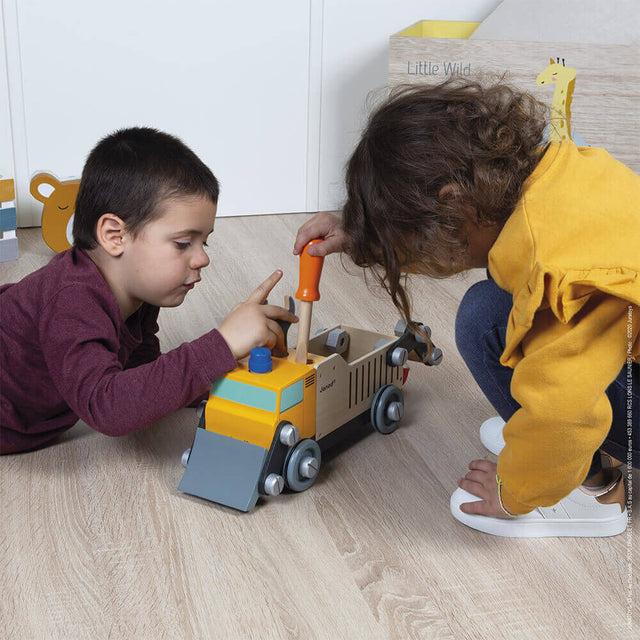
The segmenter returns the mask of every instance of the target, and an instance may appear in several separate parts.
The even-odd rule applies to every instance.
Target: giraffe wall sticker
[[[550,142],[557,142],[572,140],[580,146],[588,146],[572,126],[571,119],[572,115],[571,108],[577,73],[576,69],[566,66],[564,60],[550,58],[550,63],[536,78],[536,84],[540,86],[551,85],[555,87],[552,101],[550,125],[548,129],[548,138]]]

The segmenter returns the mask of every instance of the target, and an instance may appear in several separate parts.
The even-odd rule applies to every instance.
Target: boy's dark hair
[[[464,270],[464,255],[467,245],[462,226],[468,218],[464,211],[476,210],[479,224],[503,226],[515,207],[526,179],[532,172],[543,154],[541,147],[545,125],[545,107],[533,98],[502,83],[488,85],[466,80],[449,80],[439,85],[401,86],[372,113],[358,145],[348,163],[346,176],[347,200],[343,212],[343,227],[349,239],[347,252],[357,265],[371,268],[404,317],[409,320],[410,306],[405,286],[407,269],[434,277],[445,277]],[[455,185],[455,189],[441,191],[447,185]]]
[[[219,193],[219,185],[217,179],[204,163],[178,138],[151,128],[130,128],[117,131],[101,140],[90,153],[83,170],[78,195],[76,201],[73,228],[74,246],[84,249],[91,249],[97,246],[95,231],[98,220],[104,213],[113,213],[125,222],[127,230],[135,237],[146,223],[155,217],[162,202],[171,198],[189,196],[203,196],[217,204]]]

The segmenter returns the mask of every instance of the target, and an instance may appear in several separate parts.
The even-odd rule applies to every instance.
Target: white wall
[[[222,183],[220,215],[307,211],[338,208],[342,200],[342,170],[363,121],[365,97],[370,90],[386,86],[388,36],[421,19],[481,20],[498,4],[498,0],[420,0],[108,0],[3,0],[7,37],[7,60],[20,223],[24,226],[39,224],[41,206],[28,194],[28,182],[35,171],[48,170],[63,178],[79,176],[87,153],[100,137],[120,127],[139,125],[155,126],[180,136],[210,166]],[[7,121],[6,107],[0,99],[0,117]],[[0,150],[0,173],[7,161]],[[7,139],[3,128],[0,144]]]
[[[343,176],[345,164],[358,139],[370,106],[385,95],[388,71],[388,40],[390,36],[423,19],[481,21],[499,4],[501,0],[458,0],[452,2],[425,0],[324,0],[324,30],[323,34],[321,156],[319,175],[320,192],[319,210],[334,210],[340,208],[344,198]]]

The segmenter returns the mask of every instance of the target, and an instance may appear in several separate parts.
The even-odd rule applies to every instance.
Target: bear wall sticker
[[[33,197],[44,204],[42,219],[42,232],[45,243],[55,252],[59,253],[71,247],[73,243],[73,218],[80,180],[76,179],[61,181],[51,174],[42,172],[34,175],[30,183],[30,192]]]

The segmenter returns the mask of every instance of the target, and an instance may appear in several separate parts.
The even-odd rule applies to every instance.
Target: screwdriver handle
[[[310,241],[306,244],[300,256],[299,288],[294,296],[299,300],[311,302],[320,300],[319,284],[324,258],[320,256],[313,256],[309,255],[308,250],[311,245],[321,242],[323,239],[317,238]]]
[[[294,362],[306,364],[307,360],[313,302],[320,299],[319,284],[324,258],[322,257],[309,255],[308,250],[311,245],[320,242],[322,239],[313,239],[306,244],[300,256],[300,268],[299,287],[295,295],[296,299],[301,300],[298,328],[298,337]]]

